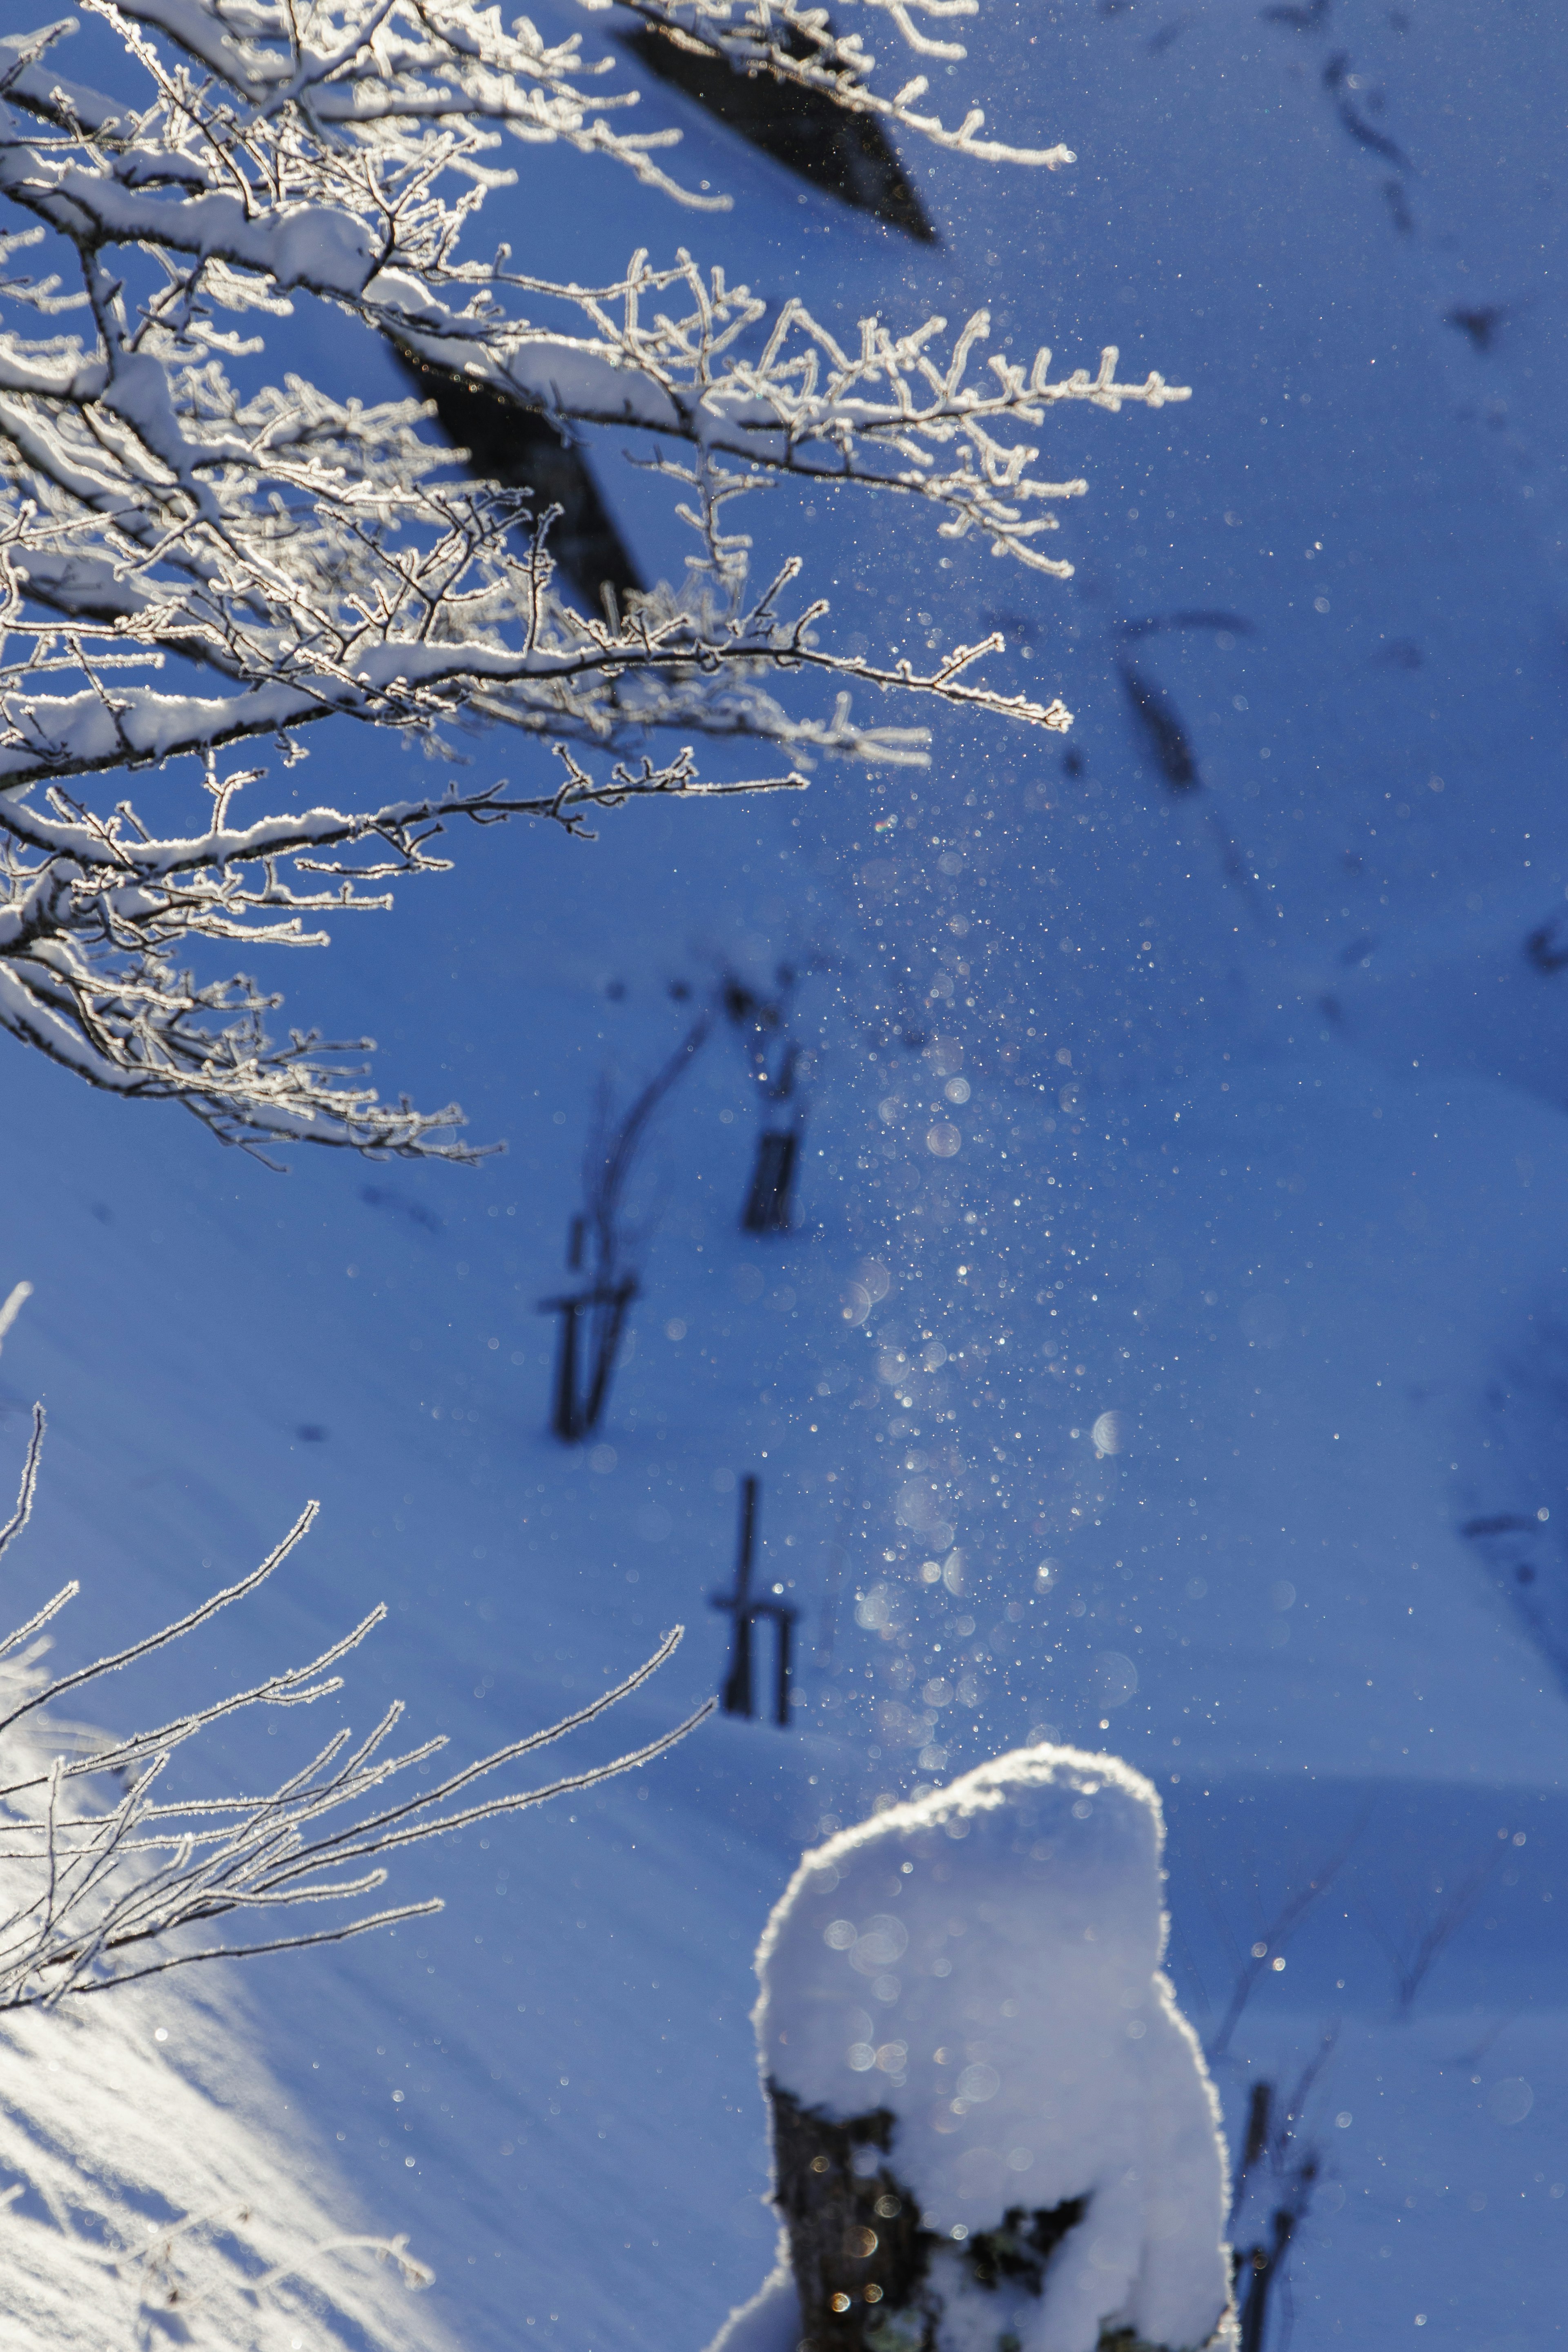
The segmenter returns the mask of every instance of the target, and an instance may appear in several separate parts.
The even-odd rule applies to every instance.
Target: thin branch
[[[1310,1877],[1289,1889],[1282,1903],[1240,1960],[1229,2004],[1218,2030],[1205,2049],[1210,2065],[1223,2057],[1260,1977],[1271,1969],[1299,1927],[1336,1878],[1371,1817],[1372,1801],[1360,1810],[1342,1841]]]
[[[383,1751],[403,1712],[395,1701],[359,1745],[341,1727],[277,1788],[258,1795],[153,1801],[171,1753],[213,1720],[255,1702],[304,1706],[341,1688],[341,1677],[321,1674],[385,1615],[378,1607],[309,1667],[291,1669],[184,1716],[158,1732],[138,1731],[69,1764],[57,1754],[44,1771],[14,1769],[0,1797],[7,1811],[0,1857],[29,1866],[34,1884],[0,1921],[0,2010],[47,2006],[200,1960],[253,1955],[338,1941],[441,1908],[430,1899],[262,1939],[181,1948],[180,1932],[241,1912],[356,1901],[384,1884],[383,1858],[401,1847],[542,1803],[652,1761],[704,1719],[710,1706],[624,1755],[530,1790],[504,1790],[446,1810],[473,1782],[592,1723],[637,1689],[673,1654],[682,1629],[665,1634],[651,1655],[614,1685],[552,1725],[522,1736],[389,1807],[381,1796],[390,1778],[423,1767],[444,1742],[433,1739],[398,1756]],[[17,1743],[21,1720],[51,1697],[123,1668],[194,1630],[219,1610],[253,1591],[291,1551],[315,1517],[312,1504],[259,1569],[151,1637],[34,1689],[0,1723]],[[83,1803],[84,1781],[125,1774],[138,1769],[106,1812]],[[36,1485],[42,1416],[36,1416],[24,1493]],[[40,1811],[26,1812],[23,1801],[41,1790]],[[127,1955],[150,1948],[153,1957],[128,1966]]]
[[[153,1634],[48,1683],[4,1715],[0,1715],[0,1735],[24,1716],[71,1689],[121,1669],[192,1631],[222,1610],[252,1592],[287,1559],[312,1525],[320,1510],[320,1504],[309,1501],[289,1532],[258,1566],[235,1584],[210,1596],[191,1612]],[[41,1431],[41,1409],[36,1408],[35,1438],[28,1460],[35,1465]]]
[[[34,1405],[30,1438],[23,1469],[16,1505],[11,1517],[0,1530],[0,1557],[29,1521],[37,1491],[38,1467],[47,1422],[41,1401]]]

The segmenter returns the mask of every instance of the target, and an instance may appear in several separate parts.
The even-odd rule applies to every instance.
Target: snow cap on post
[[[720,2337],[727,2352],[843,2347],[845,2352],[1090,2352],[1181,2351],[1231,2341],[1228,2253],[1223,2242],[1226,2170],[1216,2102],[1196,2042],[1163,1974],[1162,1814],[1152,1785],[1117,1759],[1042,1745],[1005,1756],[923,1799],[890,1809],[806,1854],[768,1925],[756,1961],[763,1990],[753,2016],[774,2120],[775,2189],[789,2239],[778,2273]]]

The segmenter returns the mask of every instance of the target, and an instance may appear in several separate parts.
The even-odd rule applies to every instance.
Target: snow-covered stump
[[[1043,1746],[1017,1752],[844,1832],[805,1856],[769,1923],[757,1957],[762,1992],[754,2015],[773,2122],[775,2199],[785,2224],[777,2268],[758,2296],[731,2317],[712,2352],[1187,2352],[1235,2343],[1224,2229],[1227,2172],[1217,2105],[1198,2047],[1163,1973],[1162,1815],[1153,1787],[1118,1759]]]

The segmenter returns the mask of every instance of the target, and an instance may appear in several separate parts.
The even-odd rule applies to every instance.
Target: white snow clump
[[[935,1792],[848,1829],[805,1855],[769,1922],[756,1960],[763,1990],[754,2012],[763,2076],[804,2107],[839,2124],[885,2106],[895,2118],[884,2161],[935,2238],[921,2296],[928,2315],[910,2338],[949,2352],[1094,2352],[1103,2340],[1181,2352],[1234,2342],[1225,2223],[1228,2171],[1216,2101],[1197,2042],[1164,1975],[1161,1804],[1150,1781],[1114,1758],[1039,1745],[1002,1757]],[[984,2270],[974,2241],[1004,2228],[1008,2211],[1047,2214],[1076,2199],[1085,2203],[1032,2287]],[[785,2233],[777,2267],[757,2297],[731,2315],[711,2352],[795,2352],[803,2329]],[[890,2349],[905,2340],[891,2310],[851,2315]]]

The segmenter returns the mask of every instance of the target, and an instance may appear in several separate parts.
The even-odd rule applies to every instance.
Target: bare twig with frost
[[[583,1165],[583,1204],[580,1236],[574,1234],[573,1262],[583,1265],[597,1286],[612,1286],[636,1272],[633,1261],[647,1240],[647,1230],[627,1221],[627,1192],[657,1113],[704,1046],[711,1026],[711,1015],[702,1013],[618,1118],[608,1079],[599,1088]]]
[[[447,1744],[441,1735],[398,1753],[390,1746],[404,1710],[396,1700],[359,1744],[345,1727],[274,1790],[246,1797],[158,1800],[158,1785],[172,1755],[207,1726],[253,1706],[307,1706],[343,1687],[336,1667],[386,1615],[381,1604],[319,1655],[155,1727],[103,1742],[85,1755],[52,1754],[40,1708],[164,1648],[258,1587],[293,1551],[317,1516],[313,1502],[259,1567],[163,1629],[66,1675],[17,1675],[0,1727],[0,1864],[23,1864],[24,1893],[11,1893],[0,1927],[0,2010],[50,2006],[195,1961],[303,1948],[440,1910],[438,1899],[364,1912],[315,1929],[297,1925],[297,1906],[363,1902],[386,1882],[384,1857],[403,1847],[586,1787],[653,1759],[710,1712],[709,1706],[636,1751],[533,1789],[469,1798],[479,1780],[595,1720],[636,1689],[674,1652],[682,1629],[666,1634],[652,1656],[618,1685],[574,1713],[405,1795],[402,1788]],[[0,1535],[1,1557],[30,1517],[45,1423],[37,1407],[16,1509]],[[79,1590],[72,1579],[0,1644],[0,1658],[32,1642]],[[180,1932],[219,1923],[265,1931],[243,1939],[193,1946]],[[100,1811],[94,1800],[107,1779],[119,1793]]]
[[[467,243],[484,198],[515,176],[494,151],[565,146],[627,171],[644,191],[704,208],[658,161],[679,134],[618,128],[637,93],[597,87],[613,65],[466,0],[325,0],[302,16],[286,0],[86,0],[124,49],[123,85],[106,96],[59,70],[74,19],[0,39],[0,194],[27,224],[0,236],[0,1024],[99,1087],[183,1102],[222,1138],[465,1158],[455,1113],[383,1105],[312,1032],[273,1043],[265,1022],[279,1002],[246,976],[199,980],[181,961],[188,945],[321,945],[300,916],[388,903],[359,886],[445,867],[424,845],[445,822],[527,815],[568,824],[631,798],[799,786],[811,758],[921,759],[923,733],[857,718],[852,692],[899,692],[1058,730],[1070,723],[1060,700],[1002,692],[975,675],[1002,638],[953,646],[926,667],[839,654],[821,640],[826,600],[796,593],[794,558],[758,593],[724,509],[768,481],[880,491],[934,510],[939,530],[1064,575],[1038,544],[1083,481],[1042,476],[1027,436],[1063,404],[1155,408],[1188,395],[1156,374],[1125,384],[1110,347],[1094,373],[979,356],[990,318],[832,328],[794,298],[779,309],[681,250],[662,268],[642,249],[612,282],[588,287]],[[635,428],[698,540],[686,578],[586,617],[556,593],[548,536],[556,511],[521,491],[456,485],[423,403],[337,400],[296,375],[265,381],[266,331],[309,301],[475,383],[572,425]],[[292,765],[310,728],[333,718],[388,730],[443,759],[455,731],[501,728],[566,760],[560,789],[411,793],[379,809],[324,806],[231,825],[230,803],[266,770],[218,771],[223,746],[270,737]],[[983,161],[1060,164],[1067,151],[1009,149],[922,110],[923,79],[882,81],[863,42],[799,0],[635,0],[645,26]],[[175,827],[76,788],[174,759],[200,761],[211,810]],[[917,57],[953,58],[949,26],[978,0],[868,0]],[[703,783],[689,740],[744,738],[777,753],[777,770],[744,782]],[[831,709],[787,706],[779,689],[818,677],[836,691]],[[690,740],[669,759],[639,748],[659,733]]]
[[[267,1142],[346,1143],[383,1154],[472,1160],[481,1152],[454,1139],[463,1121],[457,1105],[426,1113],[406,1101],[386,1105],[341,1057],[370,1050],[372,1039],[336,1044],[295,1030],[283,1045],[268,1039],[265,1017],[281,1002],[244,975],[204,983],[174,960],[195,941],[297,947],[324,944],[326,933],[306,926],[305,916],[389,907],[390,897],[363,886],[450,867],[434,845],[455,821],[482,824],[525,814],[581,832],[588,813],[644,797],[719,795],[751,787],[697,781],[689,751],[663,766],[618,762],[601,781],[591,778],[565,746],[557,746],[566,772],[551,793],[526,798],[498,785],[395,802],[356,814],[318,806],[239,827],[228,816],[233,794],[264,771],[221,777],[208,759],[213,824],[184,839],[148,839],[127,803],[101,818],[57,786],[47,793],[47,812],[0,793],[0,1021],[107,1091],[178,1101],[222,1139],[264,1156]],[[286,877],[288,866],[321,882],[299,887]]]
[[[1338,2029],[1329,2028],[1280,2109],[1271,2082],[1259,2079],[1253,2084],[1227,2225],[1233,2239],[1238,2352],[1263,2352],[1268,2340],[1270,2297],[1289,2305],[1289,2263],[1292,2245],[1309,2212],[1322,2168],[1321,2148],[1302,2132],[1305,2110],[1319,2076],[1333,2054]]]
[[[977,137],[985,121],[984,110],[973,106],[955,127],[917,108],[929,93],[930,80],[919,73],[891,91],[876,86],[876,61],[858,33],[837,34],[826,9],[809,0],[621,0],[644,24],[680,47],[720,57],[737,70],[815,92],[850,112],[876,116],[944,149],[986,161],[1033,164],[1054,170],[1077,159],[1059,142],[1047,149],[1025,149]],[[967,54],[963,45],[917,20],[942,27],[979,13],[979,0],[865,0],[916,56],[946,63],[961,62]],[[583,0],[590,9],[607,10],[615,0]]]
[[[288,2258],[247,2274],[225,2256],[229,2240],[242,2245],[237,2232],[253,2221],[250,2202],[241,2201],[184,2216],[155,2232],[145,2244],[110,2258],[109,2267],[134,2293],[140,2316],[176,2313],[178,2323],[187,2325],[199,2315],[211,2316],[217,2306],[235,2299],[255,2310],[284,2283],[301,2280],[329,2257],[363,2252],[396,2269],[404,2286],[416,2291],[434,2284],[435,2271],[408,2252],[405,2232],[391,2237],[342,2233],[306,2246]]]
[[[1261,1977],[1283,1969],[1287,1945],[1341,1872],[1370,1816],[1370,1804],[1359,1812],[1337,1847],[1305,1876],[1290,1883],[1276,1908],[1264,1920],[1245,1953],[1241,1950],[1205,1872],[1199,1879],[1221,1930],[1235,1955],[1236,1969],[1230,2000],[1218,2028],[1205,2046],[1211,2065],[1226,2054],[1233,2035]],[[1261,1912],[1261,1888],[1256,1871],[1253,1877]]]
[[[91,2307],[90,2340],[145,2348],[172,2341],[235,2347],[287,2341],[289,2326],[305,2319],[311,2344],[389,2342],[375,2326],[363,2292],[367,2271],[391,2271],[404,2288],[414,2293],[434,2284],[436,2273],[408,2249],[407,2236],[344,2231],[318,2210],[308,2219],[260,2160],[254,2191],[223,2197],[154,2222],[124,2196],[123,2180],[106,2180],[101,2163],[72,2167],[53,2136],[47,2152],[9,2145],[6,2170],[21,2173],[0,2196],[0,2211],[26,2200],[21,2213],[6,2214],[8,2284],[15,2307],[36,2312],[40,2273],[51,2281],[56,2309]],[[261,2314],[270,2314],[284,2333],[256,2329]]]

